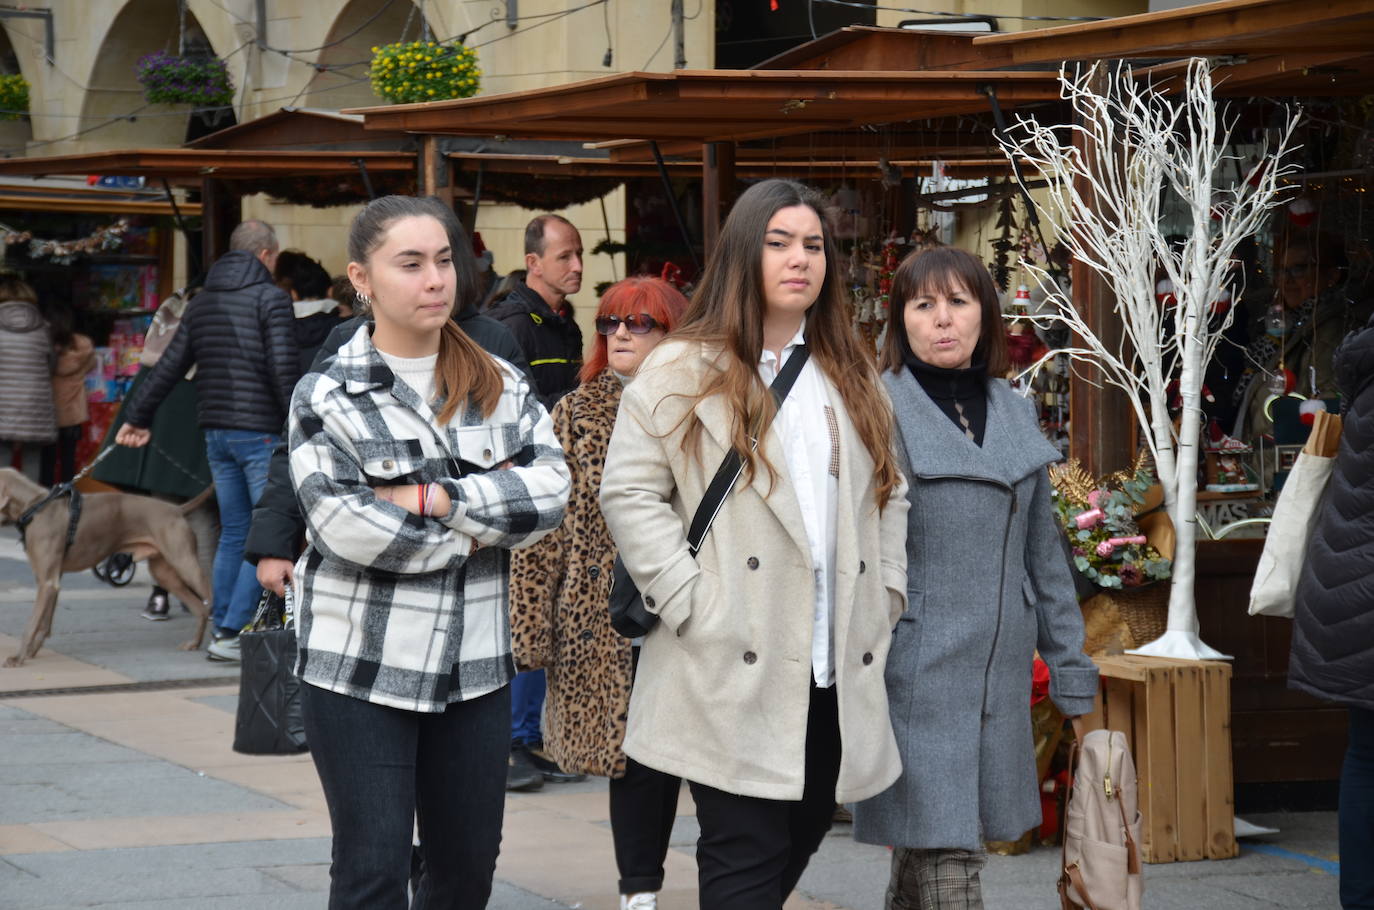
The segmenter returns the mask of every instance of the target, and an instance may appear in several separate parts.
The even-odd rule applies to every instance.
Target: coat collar
[[[353,396],[363,395],[375,390],[386,388],[396,400],[418,413],[432,424],[437,418],[429,403],[424,402],[416,391],[403,381],[397,381],[395,375],[371,341],[372,324],[365,321],[337,352],[331,372],[336,374],[345,392]],[[435,405],[441,408],[443,403],[436,400]]]
[[[984,480],[1004,486],[1011,486],[1038,470],[1062,459],[1061,453],[1045,439],[1024,400],[1002,380],[988,380],[987,423],[981,448],[966,437],[930,398],[906,368],[883,374],[891,397],[899,435],[907,456],[909,472],[916,477],[953,476]]]

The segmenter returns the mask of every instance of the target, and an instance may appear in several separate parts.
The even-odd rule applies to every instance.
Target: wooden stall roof
[[[173,215],[173,208],[162,190],[137,190],[91,187],[71,180],[15,177],[0,178],[0,211],[39,212],[66,212],[165,215]],[[201,204],[179,201],[177,208],[184,217],[201,215]]]
[[[653,162],[559,156],[450,152],[447,157],[458,167],[467,170],[480,166],[488,173],[522,174],[545,177],[656,177],[659,171]],[[876,159],[837,158],[833,160],[737,160],[734,168],[736,175],[747,178],[782,176],[799,177],[818,172],[828,172],[836,175],[871,173],[876,177],[881,171],[881,162]],[[1010,170],[1005,157],[964,159],[937,159],[945,166],[946,174],[978,176]],[[696,159],[668,161],[664,164],[671,175],[686,177],[700,177],[702,165],[698,147]],[[929,172],[936,159],[927,157],[919,159],[897,158],[887,159],[887,163],[920,174]]]
[[[285,107],[277,111],[212,133],[186,144],[186,148],[200,149],[281,150],[317,149],[352,150],[399,150],[404,144],[413,144],[413,139],[403,132],[365,130],[362,117],[329,110]]]
[[[416,159],[413,153],[367,151],[259,151],[165,148],[121,150],[71,155],[12,158],[0,160],[0,175],[30,175],[89,174],[161,177],[176,179],[211,177],[229,179],[268,177],[317,176],[358,173],[358,162],[363,161],[370,172],[414,172]]]
[[[1013,65],[1010,51],[996,46],[975,48],[972,39],[986,33],[909,29],[868,26],[849,26],[807,42],[756,65],[753,70],[902,70],[939,70],[956,71],[1005,69]]]
[[[985,111],[989,103],[984,87],[994,83],[1004,108],[1059,98],[1057,74],[1041,72],[898,72],[721,70],[662,73],[632,72],[546,88],[456,100],[349,110],[364,116],[367,128],[446,135],[491,135],[538,138],[689,140],[698,143],[788,135]]]
[[[1234,96],[1312,96],[1357,95],[1374,92],[1374,0],[1324,0],[1315,3],[1298,0],[1222,0],[1177,9],[1014,33],[983,35],[970,39],[974,50],[987,52],[1011,65],[1042,65],[1067,61],[1110,59],[1162,62],[1195,56],[1223,58],[1214,76],[1219,94]]]

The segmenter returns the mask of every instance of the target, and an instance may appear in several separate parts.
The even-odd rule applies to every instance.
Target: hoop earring
[[[367,294],[360,292],[356,292],[356,298],[360,304],[369,308],[372,304],[372,299]]]

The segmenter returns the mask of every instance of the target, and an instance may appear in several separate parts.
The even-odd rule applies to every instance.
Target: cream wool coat
[[[607,456],[600,500],[606,522],[647,605],[661,620],[645,640],[631,701],[624,751],[644,765],[731,793],[774,800],[798,800],[803,796],[805,740],[811,681],[813,575],[805,527],[776,429],[768,432],[761,450],[779,472],[770,492],[767,470],[731,491],[694,561],[685,538],[692,517],[728,448],[728,413],[718,395],[695,405],[704,426],[698,458],[684,450],[682,417],[715,365],[716,355],[697,344],[669,340],[655,348],[625,391]],[[826,382],[839,422],[840,448],[835,563],[834,642],[842,750],[836,800],[857,801],[885,790],[901,773],[883,675],[894,624],[905,608],[907,500],[903,481],[879,516],[874,497],[874,467],[832,384]]]

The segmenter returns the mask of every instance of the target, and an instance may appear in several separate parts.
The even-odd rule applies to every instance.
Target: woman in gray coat
[[[892,720],[904,771],[894,786],[855,807],[855,838],[895,847],[887,910],[982,907],[978,873],[985,861],[984,839],[1014,840],[1041,820],[1030,719],[1032,663],[1036,650],[1051,669],[1051,698],[1064,715],[1074,718],[1091,710],[1098,672],[1083,650],[1083,626],[1052,506],[1046,466],[1061,456],[1041,435],[1033,408],[1000,379],[1007,358],[997,293],[984,265],[961,249],[939,248],[907,256],[894,275],[891,293],[893,320],[887,336],[884,379],[892,399],[908,480],[908,607],[895,629],[886,674]]]
[[[28,283],[11,274],[0,278],[0,453],[3,457],[0,466],[9,467],[12,456],[8,446],[30,444],[36,454],[42,445],[53,442],[57,435],[57,422],[52,390],[52,374],[55,358],[49,327],[38,309],[36,293]],[[36,478],[38,462],[34,458],[32,475]]]

